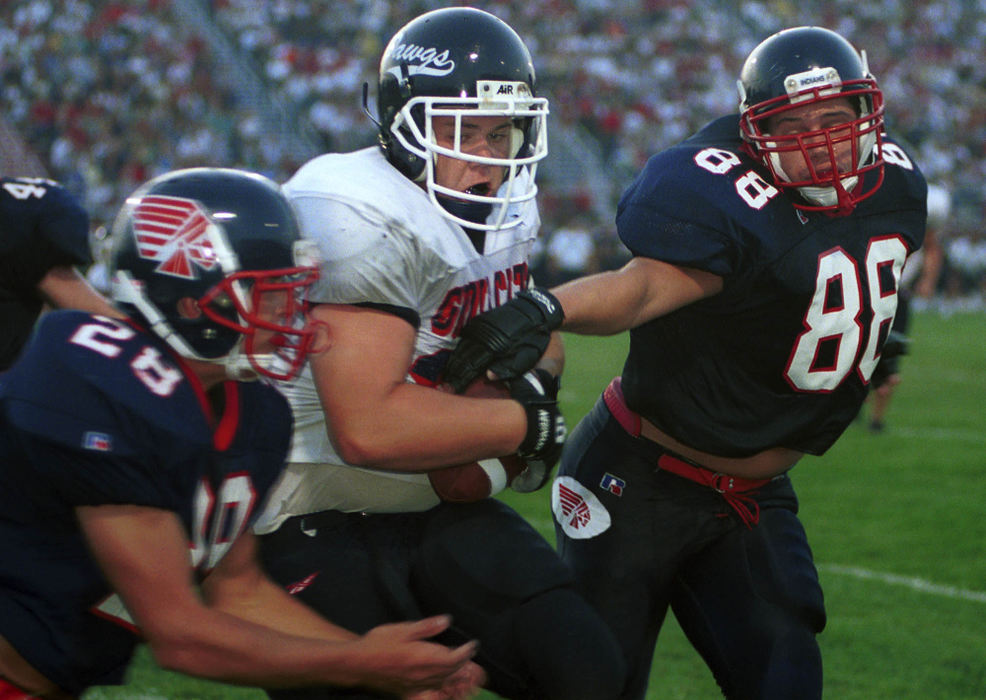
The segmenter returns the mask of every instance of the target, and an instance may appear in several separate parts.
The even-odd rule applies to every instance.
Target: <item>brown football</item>
[[[496,494],[508,486],[526,467],[524,460],[515,454],[498,457],[440,469],[429,472],[429,480],[437,495],[444,501],[463,503],[477,501]],[[477,398],[509,398],[509,391],[505,383],[481,378],[476,380],[466,388],[462,395]]]

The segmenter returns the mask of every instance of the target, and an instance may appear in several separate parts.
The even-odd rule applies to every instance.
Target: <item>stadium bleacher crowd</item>
[[[362,84],[374,80],[382,44],[401,24],[422,11],[454,3],[425,0],[135,0],[9,0],[0,4],[0,117],[38,155],[49,175],[79,193],[97,223],[108,220],[137,183],[165,169],[200,164],[247,167],[283,181],[304,159],[322,150],[355,148],[372,142],[372,126],[361,110]],[[555,142],[579,134],[592,146],[585,160],[566,164],[575,176],[543,181],[544,269],[559,278],[619,262],[610,220],[616,196],[650,154],[688,135],[709,119],[737,107],[736,76],[743,58],[762,38],[786,26],[815,23],[837,30],[867,52],[870,66],[887,95],[889,127],[910,145],[927,176],[952,192],[953,215],[946,247],[949,265],[941,289],[949,295],[981,299],[986,290],[986,185],[986,1],[932,0],[928,2],[824,0],[746,2],[667,0],[478,0],[470,4],[500,15],[525,38],[535,58],[541,92],[551,100]],[[264,106],[245,97],[244,83],[257,81],[307,140],[308,154],[286,148],[282,138],[265,127]],[[578,174],[587,163],[602,172],[613,189],[601,192]],[[250,70],[233,70],[219,58],[217,36]],[[556,229],[572,244],[550,240]]]

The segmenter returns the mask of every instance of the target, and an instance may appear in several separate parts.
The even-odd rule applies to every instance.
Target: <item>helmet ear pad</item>
[[[392,106],[408,103],[414,94],[411,77],[406,64],[400,64],[401,77],[399,79],[391,73],[382,74],[378,88],[378,99],[379,121],[378,139],[382,150],[390,163],[396,167],[403,175],[416,182],[424,178],[425,162],[421,157],[400,145],[391,130],[399,118],[399,110]],[[411,143],[416,143],[416,139],[413,135],[411,129],[406,126],[401,125],[397,127],[403,137]],[[419,128],[423,126],[423,106],[413,108],[414,117],[418,119]]]
[[[421,157],[400,145],[395,136],[382,127],[377,138],[381,149],[388,161],[406,177],[416,182],[420,182],[424,179],[425,171],[425,161]],[[404,138],[413,142],[414,138],[410,130],[405,127],[400,127],[401,134]]]
[[[188,296],[180,298],[177,302],[169,300],[163,303],[174,303],[177,313],[172,316],[171,326],[182,336],[188,338],[193,348],[206,346],[211,340],[217,357],[226,356],[240,340],[238,335],[222,333],[226,341],[220,346],[216,345],[219,335],[213,322],[198,303],[202,300]],[[232,324],[236,324],[240,321],[236,316],[236,312],[232,305],[214,305],[214,311],[218,312]]]
[[[527,158],[534,154],[534,147],[533,143],[535,140],[533,132],[536,128],[534,120],[528,117],[516,120],[511,131],[511,157],[516,159]]]

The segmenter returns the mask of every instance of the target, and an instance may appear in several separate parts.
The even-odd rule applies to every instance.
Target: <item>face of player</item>
[[[260,321],[280,326],[286,326],[290,327],[293,313],[295,307],[292,296],[293,292],[286,290],[269,290],[257,295],[255,316]],[[253,352],[260,354],[273,352],[275,348],[274,341],[280,332],[267,328],[257,327],[254,334]]]
[[[438,154],[435,166],[435,181],[438,185],[458,191],[487,196],[494,194],[503,182],[504,170],[502,166],[481,164]],[[461,135],[459,150],[470,155],[493,158],[506,158],[510,157],[512,126],[510,118],[496,116],[466,117],[461,119]],[[433,117],[432,127],[435,139],[441,147],[455,149],[455,118],[450,116]]]
[[[781,167],[791,182],[812,181],[810,164],[819,179],[834,179],[833,160],[828,145],[831,140],[835,163],[840,174],[848,173],[854,167],[852,151],[852,130],[848,124],[857,118],[856,111],[848,98],[835,98],[821,102],[793,107],[769,119],[767,129],[771,136],[791,136],[830,129],[827,139],[825,132],[807,136],[804,141],[807,158],[801,149],[786,150],[778,153]]]

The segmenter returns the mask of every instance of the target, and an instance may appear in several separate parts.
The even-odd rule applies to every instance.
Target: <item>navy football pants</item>
[[[454,646],[473,638],[481,641],[477,660],[490,677],[490,689],[503,697],[545,700],[603,700],[617,698],[624,685],[625,667],[617,643],[601,619],[574,590],[572,575],[548,542],[514,511],[494,498],[471,504],[441,504],[423,513],[365,515],[332,511],[289,519],[275,532],[260,538],[262,562],[272,578],[333,622],[361,634],[382,623],[417,619],[446,612],[453,616],[453,628],[438,640]],[[310,700],[332,698],[378,698],[383,696],[363,691],[323,688],[267,691],[274,700]]]
[[[822,673],[820,654],[815,637],[826,624],[822,594],[805,533],[797,517],[797,499],[787,476],[778,478],[761,488],[756,498],[760,508],[760,522],[748,529],[717,491],[655,468],[662,449],[655,443],[626,434],[601,400],[573,431],[563,456],[553,500],[559,552],[574,569],[581,588],[616,633],[628,661],[629,679],[625,698],[644,698],[658,632],[670,606],[685,633],[710,667],[725,696],[732,699],[810,700],[821,697]],[[567,508],[559,507],[559,488],[568,483]],[[581,487],[599,500],[577,496]],[[608,518],[611,525],[599,533]],[[578,524],[565,527],[559,521]]]

